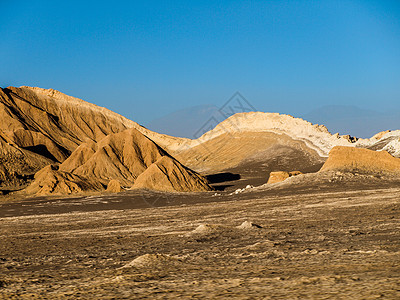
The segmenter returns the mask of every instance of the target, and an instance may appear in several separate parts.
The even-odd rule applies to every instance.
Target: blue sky
[[[181,108],[204,104],[222,105],[235,91],[240,91],[257,110],[302,115],[318,107],[329,105],[353,105],[366,109],[382,111],[400,110],[400,1],[309,1],[62,1],[15,1],[0,0],[2,19],[0,26],[0,87],[25,85],[53,88],[113,110],[143,124]]]

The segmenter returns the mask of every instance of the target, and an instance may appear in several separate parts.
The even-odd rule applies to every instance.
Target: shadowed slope
[[[118,132],[132,126],[133,122],[126,119],[119,115],[105,109],[76,98],[68,96],[54,90],[48,90],[37,88],[24,87],[18,88],[10,87],[5,89],[0,89],[0,117],[2,121],[0,129],[14,141],[18,146],[23,148],[41,145],[46,148],[56,161],[61,162],[65,160],[74,149],[83,142],[90,141],[97,141],[111,133]]]
[[[19,147],[8,137],[0,130],[0,190],[12,190],[21,188],[26,182],[36,171],[53,162],[52,160],[25,149]]]

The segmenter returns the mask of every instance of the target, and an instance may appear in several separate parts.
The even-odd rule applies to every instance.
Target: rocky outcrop
[[[29,181],[38,170],[53,162],[52,160],[30,151],[19,147],[8,137],[0,130],[0,189],[12,190],[21,188]]]
[[[93,142],[85,143],[78,147],[65,162],[60,165],[60,170],[78,175],[84,177],[95,178],[106,186],[110,180],[118,180],[123,186],[132,186],[138,176],[146,170],[146,169],[160,158],[168,154],[148,138],[135,129],[131,128],[118,133],[108,135],[97,143]]]
[[[188,192],[212,190],[207,180],[202,176],[182,165],[152,141],[133,127],[122,132],[109,135],[97,143],[93,142],[85,143],[81,145],[73,152],[69,158],[60,165],[60,171],[78,176],[81,178],[87,178],[94,179],[104,185],[108,185],[107,191],[120,192],[113,182],[117,181],[118,185],[122,185],[128,187],[152,189],[171,192]]]
[[[95,180],[81,177],[73,174],[60,171],[57,167],[49,165],[45,167],[35,174],[34,181],[23,192],[29,195],[64,195],[74,193],[93,191],[103,191],[103,186]]]
[[[274,171],[276,172],[271,172],[270,175],[269,179],[267,183],[269,184],[281,182],[287,179],[287,178],[299,175],[304,173],[297,171],[293,171],[289,172],[283,171]]]
[[[112,133],[119,132],[133,126],[133,122],[126,119],[108,110],[86,102],[80,99],[68,96],[51,89],[47,90],[38,88],[24,87],[19,88],[9,87],[0,91],[0,129],[20,147],[46,156],[50,156],[54,161],[63,162],[81,143],[89,141],[97,141]]]
[[[329,152],[329,157],[319,172],[331,171],[352,172],[367,174],[387,174],[400,175],[400,159],[394,157],[385,151],[375,151],[367,149],[348,147],[335,147]]]
[[[23,86],[19,88],[11,87],[0,89],[0,162],[2,166],[0,172],[0,187],[4,185],[16,187],[22,186],[30,181],[25,178],[31,178],[37,172],[47,165],[57,163],[63,163],[80,145],[84,144],[78,153],[69,161],[74,160],[73,166],[82,167],[75,172],[88,178],[92,176],[91,171],[100,179],[104,179],[103,184],[107,184],[114,174],[118,178],[124,177],[121,183],[131,182],[160,156],[146,162],[147,158],[143,156],[143,164],[129,164],[130,157],[124,153],[117,153],[111,158],[113,149],[97,143],[111,134],[118,133],[130,128],[135,128],[160,141],[165,145],[180,144],[179,139],[158,134],[150,131],[136,123],[121,116],[107,109],[64,94],[55,90]],[[94,159],[105,159],[104,170],[96,163]],[[117,159],[124,156],[122,164],[118,165]],[[88,164],[87,161],[92,154],[96,154]],[[128,167],[128,171],[124,169],[122,165]],[[71,173],[69,169],[62,171]],[[154,148],[160,148],[153,143]],[[136,147],[141,148],[140,142]],[[91,147],[99,147],[95,149]]]
[[[183,192],[206,191],[212,190],[206,179],[202,176],[180,164],[178,161],[168,156],[163,156],[153,164],[136,179],[133,189],[149,189],[172,192]]]

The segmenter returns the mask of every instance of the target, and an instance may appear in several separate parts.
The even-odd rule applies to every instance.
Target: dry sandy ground
[[[24,210],[16,210],[12,203],[3,203],[1,208],[0,229],[0,298],[23,299],[96,298],[115,299],[132,298],[163,299],[167,298],[314,299],[377,299],[400,299],[400,186],[382,189],[335,190],[292,192],[271,192],[259,191],[237,195],[206,193],[195,195],[174,195],[149,193],[143,198],[136,192],[115,195],[62,199],[35,199],[25,202]],[[236,228],[245,221],[250,221],[263,227]],[[201,224],[211,224],[194,230]],[[146,254],[160,254],[141,257]]]

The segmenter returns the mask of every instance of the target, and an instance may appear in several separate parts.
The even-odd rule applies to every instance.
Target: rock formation
[[[270,175],[269,179],[267,183],[269,184],[281,182],[285,180],[290,177],[296,176],[302,174],[302,172],[298,171],[287,172],[285,171],[274,171],[276,172],[271,172]]]
[[[133,184],[134,179],[161,156],[163,150],[141,134],[141,141],[137,140],[132,144],[133,150],[117,145],[119,137],[112,136],[112,134],[121,132],[129,128],[135,128],[156,140],[162,141],[165,145],[174,144],[178,147],[180,143],[179,139],[158,134],[150,131],[134,122],[106,109],[73,97],[64,94],[52,89],[46,89],[27,87],[0,89],[0,188],[6,186],[14,189],[23,187],[33,175],[47,165],[63,162],[81,145],[80,149],[61,168],[62,174],[69,173],[87,178],[96,177],[104,186],[112,179],[119,179],[122,184]],[[122,152],[113,152],[115,148],[121,149]],[[140,143],[145,140],[150,141],[145,145]],[[146,149],[146,145],[153,149]],[[138,159],[134,158],[137,153]],[[103,160],[103,164],[98,163]]]
[[[8,137],[0,130],[0,189],[11,190],[17,189],[23,187],[26,183],[33,175],[37,170],[53,162],[52,160],[30,151],[19,147]]]
[[[87,178],[83,178],[79,176],[73,174],[60,171],[57,167],[48,165],[35,174],[34,180],[23,192],[29,195],[62,195],[74,193],[93,191],[99,191],[103,190],[103,186],[95,180]]]
[[[99,186],[107,186],[107,192],[121,192],[121,186],[152,189],[171,192],[180,191],[192,192],[212,190],[205,178],[197,173],[186,168],[148,138],[134,128],[130,128],[118,133],[110,134],[98,142],[88,142],[82,144],[60,165],[59,170],[45,169],[36,174],[34,184],[26,191],[43,194],[49,194],[54,192],[61,193],[79,192],[85,190],[98,190]],[[53,182],[55,178],[63,183],[63,189],[51,186],[39,191],[35,186],[44,182]],[[79,182],[84,179],[97,182],[96,186],[89,184],[85,186],[71,186],[70,182]],[[45,172],[49,172],[51,175],[45,176]],[[64,188],[66,184],[70,189]]]
[[[0,117],[2,121],[0,129],[16,143],[19,147],[50,156],[54,161],[63,162],[77,146],[86,141],[97,141],[109,134],[121,131],[132,126],[130,121],[116,114],[79,99],[65,95],[55,90],[46,90],[38,88],[23,87],[19,88],[10,87],[0,90]]]
[[[172,192],[208,191],[212,190],[207,181],[204,177],[189,169],[180,164],[178,161],[168,156],[163,156],[154,163],[145,171],[139,175],[133,187],[135,189],[141,188]]]
[[[110,134],[98,142],[90,142],[81,144],[60,166],[59,170],[67,174],[71,174],[80,178],[89,178],[108,186],[107,191],[116,192],[120,192],[120,185],[127,187],[134,187],[135,189],[144,188],[172,192],[186,192],[205,191],[212,190],[207,181],[204,177],[185,167],[173,158],[151,140],[134,128],[130,128],[118,133]]]
[[[223,134],[196,146],[174,155],[180,162],[194,170],[201,172],[215,173],[234,168],[242,169],[255,170],[260,169],[260,175],[270,172],[271,170],[288,169],[300,169],[304,171],[313,166],[319,166],[314,168],[317,172],[326,159],[320,157],[316,151],[308,147],[303,141],[295,140],[285,134],[278,134],[270,132],[238,132],[230,134]]]
[[[84,143],[77,148],[65,162],[60,165],[60,170],[81,176],[91,178],[95,178],[106,186],[111,179],[118,180],[123,186],[132,186],[138,176],[146,170],[146,169],[160,158],[168,154],[148,138],[135,129],[131,128],[121,132],[109,135],[98,142],[94,142]]]
[[[400,156],[400,131],[382,132],[369,139],[358,139],[337,134],[332,135],[324,126],[312,124],[306,121],[287,115],[272,113],[252,112],[233,115],[199,138],[194,140],[172,137],[151,131],[134,122],[106,109],[51,89],[45,89],[29,87],[9,87],[0,90],[0,190],[15,190],[23,188],[32,180],[35,173],[42,169],[37,175],[31,188],[26,190],[42,193],[63,191],[67,193],[82,190],[97,190],[101,184],[104,188],[113,180],[117,180],[120,186],[151,188],[172,191],[209,190],[210,188],[205,179],[192,170],[213,172],[240,167],[245,164],[247,169],[254,171],[255,164],[263,166],[259,171],[274,170],[299,169],[304,172],[311,172],[320,167],[333,147],[340,146],[368,148],[374,150],[385,150],[395,156]],[[78,183],[82,179],[98,181],[93,185],[72,184],[76,179]],[[59,170],[43,168],[50,165],[60,165]],[[61,181],[59,185],[50,185],[54,178]],[[39,182],[45,182],[48,187],[40,186]],[[178,158],[179,162],[170,156],[167,152]],[[48,177],[44,176],[48,172]]]
[[[353,172],[368,174],[387,174],[400,175],[400,159],[394,157],[385,151],[375,151],[367,149],[348,147],[335,147],[329,152],[329,157],[319,172],[330,171]]]
[[[311,123],[304,120],[287,115],[275,113],[253,112],[247,113],[238,113],[230,117],[219,124],[213,129],[207,132],[197,139],[191,142],[190,147],[203,143],[224,134],[233,134],[242,132],[268,132],[278,134],[284,134],[295,140],[302,141],[311,149],[317,151],[320,156],[327,156],[329,151],[333,146],[340,145],[346,146],[351,145],[354,140],[348,136],[332,135],[325,126]]]

